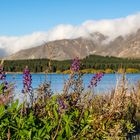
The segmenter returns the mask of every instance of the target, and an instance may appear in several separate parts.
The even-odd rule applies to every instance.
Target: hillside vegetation
[[[140,71],[140,59],[126,58],[122,58],[112,57],[106,56],[106,57],[95,55],[91,55],[81,60],[80,69],[85,73],[93,73],[97,71],[97,70],[100,71],[100,70],[105,72],[106,73],[112,73],[117,71],[121,71],[122,67],[124,70],[125,68],[127,73],[139,73]],[[31,72],[36,72],[34,73],[41,72],[45,72],[49,67],[49,72],[53,72],[62,73],[60,72],[68,73],[67,69],[68,70],[70,69],[70,65],[72,61],[73,60],[68,60],[60,61],[45,59],[32,59],[28,60],[5,60],[4,63],[4,69],[8,72],[21,72],[26,65],[28,65],[30,69]]]

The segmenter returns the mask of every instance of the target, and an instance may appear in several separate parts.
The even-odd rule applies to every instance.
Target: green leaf
[[[0,119],[4,114],[5,109],[4,105],[0,105]]]
[[[12,102],[11,107],[12,110],[10,111],[17,109],[18,107],[19,101],[17,100],[14,102]]]
[[[58,120],[58,113],[55,108],[54,106],[53,111],[54,115],[56,120]]]
[[[0,94],[3,94],[3,91],[4,83],[1,83],[0,86]]]
[[[66,135],[69,139],[72,134],[70,127],[67,123],[65,129],[66,131]]]

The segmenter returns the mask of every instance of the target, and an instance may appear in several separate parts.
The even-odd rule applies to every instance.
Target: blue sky
[[[20,36],[33,33],[34,32],[42,31],[46,31],[60,24],[66,24],[79,25],[83,22],[87,20],[92,20],[109,19],[118,18],[137,13],[140,11],[140,0],[0,0],[0,35],[3,36]]]

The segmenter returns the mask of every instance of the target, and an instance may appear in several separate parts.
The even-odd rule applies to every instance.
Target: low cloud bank
[[[137,14],[128,16],[123,18],[115,19],[92,20],[87,21],[78,26],[68,25],[59,25],[50,30],[46,32],[35,32],[29,35],[21,36],[20,37],[16,36],[0,36],[0,56],[8,55],[16,52],[20,50],[29,48],[37,46],[43,44],[45,40],[45,42],[62,39],[71,39],[83,36],[84,37],[88,37],[90,33],[99,32],[107,36],[109,36],[109,40],[112,40],[118,36],[122,35],[123,36],[136,32],[140,27],[140,13]]]

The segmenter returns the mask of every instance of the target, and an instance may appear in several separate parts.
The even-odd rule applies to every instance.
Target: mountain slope
[[[73,39],[66,39],[49,42],[40,46],[24,50],[22,50],[12,55],[7,57],[6,59],[13,59],[11,60],[18,59],[26,59],[45,58],[49,58],[58,60],[62,60],[71,59],[77,56],[81,58],[83,58],[91,54],[95,54],[105,56],[109,55],[107,56],[125,57],[129,57],[140,58],[140,30],[139,30],[135,33],[131,34],[124,37],[120,36],[111,41],[110,41],[106,43],[108,37],[103,35],[99,33],[89,34],[91,35],[87,38],[79,37],[81,38]]]

